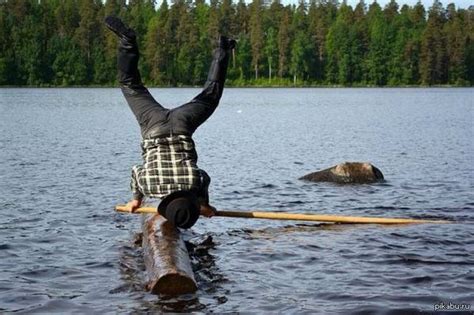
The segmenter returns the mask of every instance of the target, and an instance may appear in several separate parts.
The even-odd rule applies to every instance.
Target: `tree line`
[[[377,86],[422,85],[472,85],[474,80],[474,7],[463,9],[449,3],[446,8],[437,0],[427,9],[419,2],[413,6],[406,5],[400,6],[393,0],[384,7],[375,2],[369,5],[362,0],[353,7],[345,2],[340,3],[336,0],[301,0],[299,4],[283,5],[280,0],[255,0],[251,2],[227,0],[174,0],[170,3],[163,0],[158,7],[155,0],[0,0],[0,85],[35,86],[116,85],[116,63],[117,37],[105,28],[103,21],[106,15],[118,15],[137,31],[141,55],[140,68],[145,84],[166,86],[199,85],[205,81],[213,48],[216,44],[218,33],[237,38],[238,45],[231,59],[228,74],[228,83],[236,86],[249,85],[373,85]]]

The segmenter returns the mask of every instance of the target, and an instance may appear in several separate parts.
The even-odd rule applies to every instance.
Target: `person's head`
[[[158,212],[175,226],[180,228],[187,229],[191,227],[195,224],[199,217],[200,213],[200,208],[198,200],[196,196],[192,192],[186,191],[178,191],[170,194],[163,199],[158,206]]]

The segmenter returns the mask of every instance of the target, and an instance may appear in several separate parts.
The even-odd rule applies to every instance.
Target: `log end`
[[[187,276],[177,273],[173,274],[167,274],[163,276],[157,280],[153,281],[148,285],[148,289],[154,294],[176,295],[187,294],[193,293],[197,291],[197,286],[194,280]]]
[[[178,229],[168,221],[159,215],[155,214],[143,218],[143,240],[142,242],[145,266],[147,271],[149,281],[146,288],[154,294],[177,295],[186,294],[196,292],[197,286],[193,273],[190,258],[186,246]]]

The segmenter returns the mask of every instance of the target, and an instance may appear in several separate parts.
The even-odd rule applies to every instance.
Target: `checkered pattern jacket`
[[[173,192],[180,190],[191,190],[200,192],[204,185],[204,177],[208,177],[206,173],[197,167],[197,155],[194,142],[190,136],[182,135],[173,135],[173,136],[144,139],[141,144],[142,148],[143,165],[137,165],[132,168],[132,172],[131,187],[134,199],[140,199],[144,197],[153,198],[163,198]]]

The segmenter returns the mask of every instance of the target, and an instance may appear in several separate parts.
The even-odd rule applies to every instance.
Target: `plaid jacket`
[[[207,189],[210,179],[208,175],[202,170],[197,167],[197,155],[194,142],[190,136],[180,135],[173,135],[173,136],[144,139],[141,144],[142,149],[143,165],[137,165],[132,168],[132,172],[131,187],[134,199],[140,199],[144,197],[153,198],[163,198],[173,192],[180,190],[190,190],[195,191],[200,198],[208,199],[207,193]]]

